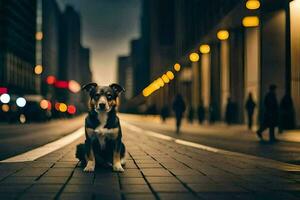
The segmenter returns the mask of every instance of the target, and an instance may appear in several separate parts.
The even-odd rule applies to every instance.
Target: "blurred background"
[[[229,102],[232,110],[230,123],[241,124],[246,123],[246,112],[245,105],[250,92],[257,106],[254,112],[254,124],[258,123],[264,95],[268,92],[269,86],[274,83],[277,87],[277,97],[285,115],[295,122],[287,128],[295,128],[300,126],[300,0],[273,1],[269,0],[213,0],[209,1],[197,0],[88,0],[0,0],[0,122],[20,123],[70,117],[87,111],[88,96],[80,91],[81,85],[93,81],[102,84],[117,82],[127,89],[120,99],[120,111],[125,113],[146,114],[157,114],[166,113],[167,117],[172,115],[172,101],[177,94],[181,94],[187,107],[185,115],[191,120],[202,117],[205,122],[225,121]],[[288,96],[288,103],[283,101],[283,96]]]

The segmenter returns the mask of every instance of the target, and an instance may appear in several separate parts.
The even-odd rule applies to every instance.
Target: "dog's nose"
[[[99,106],[100,109],[103,110],[105,109],[105,103],[100,103]]]

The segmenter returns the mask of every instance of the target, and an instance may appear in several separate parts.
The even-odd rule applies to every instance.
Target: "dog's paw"
[[[87,165],[84,169],[84,171],[87,172],[94,172],[95,168],[95,164],[90,162],[89,161]]]
[[[124,170],[120,163],[113,165],[113,171],[118,172],[124,172]]]
[[[126,165],[126,159],[124,158],[122,158],[121,161],[120,161],[122,166]]]

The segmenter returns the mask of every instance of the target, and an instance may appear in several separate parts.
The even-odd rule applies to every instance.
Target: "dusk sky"
[[[82,43],[85,47],[89,47],[91,50],[91,68],[93,72],[94,80],[100,84],[108,84],[116,81],[116,75],[117,55],[126,55],[129,51],[129,42],[131,39],[139,37],[140,12],[141,0],[57,0],[62,11],[67,4],[74,6],[75,10],[79,11],[81,15],[82,37]]]

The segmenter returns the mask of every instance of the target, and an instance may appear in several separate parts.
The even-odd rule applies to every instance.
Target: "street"
[[[81,137],[70,144],[48,154],[28,162],[6,162],[5,160],[0,163],[0,199],[127,199],[272,199],[300,199],[300,184],[299,165],[295,165],[284,162],[284,154],[289,143],[296,150],[298,143],[282,142],[272,145],[260,144],[255,137],[248,135],[243,138],[236,139],[224,134],[229,134],[232,127],[218,134],[213,134],[214,131],[209,129],[213,137],[207,137],[201,133],[196,134],[194,129],[188,133],[182,132],[178,139],[172,132],[171,124],[162,125],[157,117],[146,117],[120,114],[123,133],[123,138],[128,152],[125,173],[113,173],[110,168],[98,166],[95,173],[85,173],[75,157],[75,146],[84,141],[83,132]],[[24,126],[23,133],[23,139],[28,138],[32,145],[25,147],[17,153],[12,148],[4,149],[2,146],[17,146],[18,142],[13,143],[14,130],[10,129],[10,135],[4,133],[2,128],[1,150],[3,156],[1,160],[8,155],[15,155],[41,145],[45,142],[47,137],[38,136],[32,141],[33,134],[27,132]],[[36,129],[47,128],[58,138],[63,137],[62,128],[71,132],[73,128],[83,123],[83,118],[79,117],[69,121],[65,120],[52,122],[38,125]],[[275,160],[270,156],[259,156],[259,148],[268,148],[275,153],[279,153]],[[239,141],[243,141],[243,145],[239,144],[233,145]],[[19,134],[20,127],[14,129]],[[232,149],[243,149],[237,152]],[[247,150],[255,147],[255,151]],[[45,134],[44,131],[36,134]],[[61,126],[53,126],[57,123]],[[52,138],[46,142],[52,142]],[[212,139],[216,145],[208,145],[213,144]]]

